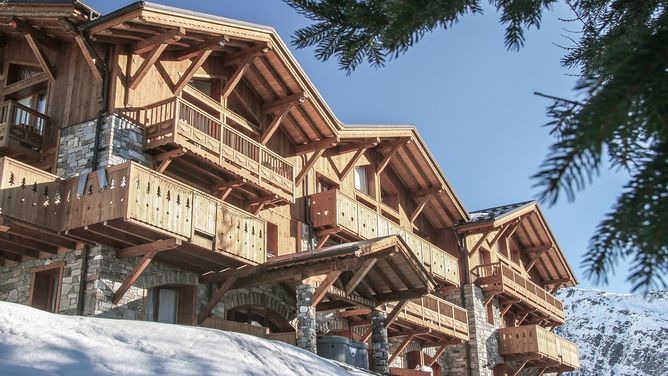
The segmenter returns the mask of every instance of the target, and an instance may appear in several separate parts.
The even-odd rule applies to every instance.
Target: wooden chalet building
[[[288,342],[316,353],[320,336],[336,335],[369,345],[370,367],[381,374],[426,375],[419,367],[430,366],[436,375],[510,375],[569,371],[578,367],[577,347],[551,331],[565,321],[562,302],[552,295],[559,287],[576,285],[576,279],[534,201],[471,213],[465,209],[414,126],[345,126],[335,116],[273,28],[139,1],[104,16],[77,0],[7,1],[0,4],[0,300],[25,304],[56,313],[154,321],[234,330]]]

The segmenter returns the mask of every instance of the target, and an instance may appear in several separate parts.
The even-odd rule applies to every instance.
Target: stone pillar
[[[297,326],[296,341],[298,347],[302,348],[315,354],[317,353],[316,322],[316,314],[315,307],[311,306],[312,297],[315,291],[315,287],[307,284],[303,284],[296,287]]]
[[[372,332],[371,337],[372,359],[372,370],[382,375],[389,375],[389,342],[387,330],[385,327],[385,322],[387,318],[387,312],[375,310],[372,312],[371,327]]]

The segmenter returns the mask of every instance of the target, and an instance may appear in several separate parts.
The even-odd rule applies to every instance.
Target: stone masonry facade
[[[152,161],[151,157],[143,152],[143,128],[115,114],[102,117],[103,124],[101,129],[102,134],[98,151],[98,164],[94,168],[107,167],[123,163],[132,160],[147,166],[151,165]],[[60,144],[57,162],[57,175],[63,178],[68,178],[84,173],[90,173],[93,169],[92,162],[94,151],[96,124],[96,118],[86,122],[66,127],[61,130]]]

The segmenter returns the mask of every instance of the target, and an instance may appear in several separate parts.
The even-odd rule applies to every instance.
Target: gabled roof
[[[532,201],[527,201],[494,207],[480,210],[473,211],[469,213],[471,219],[466,223],[479,223],[489,221],[497,220],[503,217],[521,209],[535,203],[533,199]]]
[[[516,221],[516,226],[512,234],[512,238],[530,258],[538,254],[539,259],[534,268],[546,281],[554,281],[563,282],[565,286],[573,286],[578,283],[573,271],[551,230],[537,202],[532,200],[510,204],[470,212],[471,220],[460,223],[456,228],[458,233],[463,234],[471,233],[486,234],[503,226],[512,226]]]

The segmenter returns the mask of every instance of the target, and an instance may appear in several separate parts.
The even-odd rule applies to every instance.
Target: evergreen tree
[[[630,179],[614,206],[597,228],[582,262],[596,283],[605,283],[620,258],[633,259],[629,278],[634,291],[667,287],[664,277],[668,272],[668,0],[565,0],[574,12],[573,19],[565,21],[578,27],[562,62],[565,67],[580,70],[574,92],[576,100],[546,96],[553,102],[548,108],[550,132],[556,139],[535,178],[541,190],[540,199],[553,206],[564,194],[570,201],[597,176],[605,158],[615,168],[628,171]],[[336,57],[341,68],[349,73],[365,61],[377,68],[405,52],[427,33],[437,28],[449,28],[464,15],[482,12],[480,0],[284,0],[315,23],[296,32],[293,43],[298,47],[316,46],[316,56],[323,61]],[[555,0],[489,0],[500,14],[500,20],[506,27],[505,42],[508,49],[519,49],[524,43],[523,30],[540,26],[542,14]]]

